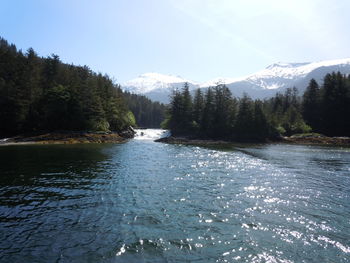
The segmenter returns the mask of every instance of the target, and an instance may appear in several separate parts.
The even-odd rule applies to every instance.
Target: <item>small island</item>
[[[175,90],[172,95],[167,117],[161,126],[170,130],[173,136],[156,140],[159,142],[189,144],[215,144],[242,143],[266,143],[271,142],[301,144],[336,145],[350,146],[350,125],[348,116],[350,112],[350,77],[342,74],[333,72],[325,76],[321,88],[315,80],[311,79],[303,95],[299,97],[297,88],[289,88],[283,93],[277,93],[274,97],[261,100],[254,100],[246,94],[241,98],[234,97],[229,89],[223,84],[208,88],[204,94],[201,89],[197,89],[192,96],[187,83],[182,90]]]

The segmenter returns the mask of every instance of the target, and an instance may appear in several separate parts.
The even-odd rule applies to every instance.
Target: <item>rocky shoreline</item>
[[[202,139],[197,139],[186,137],[168,136],[170,137],[165,137],[155,140],[155,142],[159,142],[171,144],[175,144],[194,145],[228,145],[234,143],[231,141],[218,140]]]
[[[337,137],[317,136],[291,136],[289,137],[283,137],[283,138],[282,142],[292,144],[317,145],[321,145],[338,146],[350,146],[350,137]]]
[[[73,131],[59,131],[55,132],[41,133],[29,135],[22,135],[14,137],[4,139],[0,140],[0,146],[10,145],[29,144],[70,144],[93,143],[120,143],[124,142],[129,139],[134,137],[135,132],[131,127],[119,133],[113,132],[89,132],[83,131],[79,132]]]
[[[173,144],[196,145],[209,145],[207,146],[214,145],[228,145],[238,143],[240,144],[245,143],[282,143],[291,144],[310,145],[314,145],[337,146],[343,146],[350,147],[350,137],[338,137],[316,136],[298,136],[282,137],[278,139],[274,140],[269,140],[257,142],[258,141],[249,141],[251,142],[217,140],[207,139],[202,139],[186,137],[179,137],[171,136],[169,137],[161,138],[155,141],[158,142]]]

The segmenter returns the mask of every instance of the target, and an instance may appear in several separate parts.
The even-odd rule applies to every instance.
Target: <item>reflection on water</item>
[[[350,153],[348,149],[282,145],[262,145],[234,148],[225,151],[190,146],[170,145],[155,143],[149,139],[136,139],[123,144],[28,146],[0,147],[1,178],[0,183],[0,262],[350,262]]]

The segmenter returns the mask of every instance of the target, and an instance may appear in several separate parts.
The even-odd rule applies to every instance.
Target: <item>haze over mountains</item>
[[[309,81],[313,78],[321,84],[324,76],[328,73],[335,71],[339,71],[343,74],[350,74],[350,58],[345,59],[331,60],[318,62],[304,63],[279,63],[273,64],[254,74],[239,78],[218,78],[201,83],[186,79],[179,76],[167,75],[156,73],[145,73],[134,79],[121,84],[123,89],[136,94],[142,94],[153,100],[165,103],[169,103],[169,97],[173,89],[182,88],[186,81],[189,85],[191,90],[198,88],[206,88],[220,84],[226,84],[229,88],[234,96],[241,96],[245,92],[253,98],[263,98],[273,96],[278,92],[290,87],[295,87],[299,89],[299,95],[303,92],[307,86]]]

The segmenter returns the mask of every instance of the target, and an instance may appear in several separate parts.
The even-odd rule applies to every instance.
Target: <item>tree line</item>
[[[339,73],[332,73],[325,76],[323,85],[319,87],[318,83],[312,78],[303,95],[299,97],[297,88],[287,88],[284,93],[277,93],[274,97],[263,100],[253,100],[246,94],[241,98],[235,98],[224,84],[208,88],[205,92],[198,88],[193,95],[189,92],[189,87],[186,83],[182,90],[174,90],[169,107],[167,117],[162,126],[169,128],[174,135],[188,135],[203,138],[238,140],[253,140],[257,141],[276,138],[282,135],[288,136],[299,133],[319,132],[331,136],[350,136],[349,116],[350,112],[350,76],[346,76]]]
[[[80,131],[84,130],[95,131],[122,131],[127,127],[136,125],[135,117],[130,108],[137,109],[137,107],[133,107],[134,100],[139,102],[140,108],[144,103],[147,114],[152,114],[152,109],[155,113],[163,109],[153,109],[151,101],[146,101],[136,95],[127,94],[127,100],[119,85],[113,82],[108,76],[93,72],[86,66],[78,66],[62,63],[57,55],[52,55],[45,58],[38,56],[35,51],[31,48],[24,53],[13,44],[9,44],[5,39],[0,38],[0,136],[11,136],[22,133],[63,130]],[[149,121],[137,114],[137,120],[141,121],[143,126],[156,125],[156,120]]]
[[[165,119],[166,105],[158,102],[155,102],[142,95],[139,95],[127,92],[124,92],[124,97],[126,101],[128,107],[133,113],[135,117],[136,122],[139,127],[155,128],[159,128],[161,123]]]
[[[350,75],[347,76],[340,73],[334,73],[328,74],[324,77],[323,85],[320,87],[316,80],[311,80],[303,96],[302,113],[305,120],[315,131],[331,136],[350,136]]]

